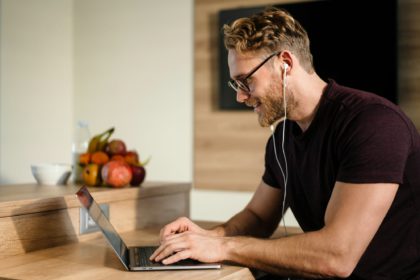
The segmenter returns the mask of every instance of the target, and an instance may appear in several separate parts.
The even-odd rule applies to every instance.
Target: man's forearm
[[[233,236],[244,235],[258,237],[269,237],[274,231],[277,225],[278,224],[274,224],[268,225],[268,223],[264,223],[258,216],[249,209],[246,208],[234,216],[227,222],[213,229],[213,233],[218,236]]]
[[[298,276],[311,278],[340,277],[345,276],[347,272],[342,258],[334,247],[333,242],[330,242],[326,236],[319,232],[314,232],[278,239],[258,239],[250,237],[229,237],[225,238],[224,246],[225,250],[225,257],[224,261],[234,262],[249,267],[255,268],[275,274],[286,276]]]

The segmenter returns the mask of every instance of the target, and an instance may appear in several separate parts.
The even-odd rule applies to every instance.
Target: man
[[[265,170],[262,180],[249,204],[226,223],[212,230],[204,230],[185,218],[181,218],[164,227],[161,232],[161,245],[150,258],[168,264],[187,258],[208,262],[230,261],[278,275],[311,278],[333,277],[353,279],[420,279],[420,137],[413,124],[396,105],[376,95],[341,86],[331,80],[326,83],[314,71],[306,30],[284,10],[270,9],[251,17],[239,19],[224,28],[231,80],[230,85],[236,90],[237,101],[253,107],[262,126],[269,126],[282,119],[266,146]],[[290,207],[305,233],[277,239],[262,239],[270,236],[276,228],[286,207]],[[362,67],[364,61],[354,61]]]

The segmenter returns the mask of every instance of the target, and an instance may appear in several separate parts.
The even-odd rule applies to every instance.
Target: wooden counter
[[[34,184],[0,186],[0,279],[147,279],[255,279],[249,269],[237,266],[225,265],[219,270],[181,271],[141,272],[127,272],[100,232],[81,234],[79,230],[80,216],[80,205],[75,193],[81,186],[39,186]],[[147,182],[139,188],[124,188],[120,189],[104,188],[89,188],[96,201],[100,204],[105,203],[109,205],[111,222],[129,246],[144,245],[157,245],[159,229],[165,224],[181,216],[189,216],[189,201],[191,185],[187,183],[153,183]],[[205,228],[212,228],[216,223],[198,223]],[[283,231],[280,227],[275,236],[283,236]],[[301,229],[290,229],[288,233],[298,233]]]
[[[6,185],[0,186],[0,259],[5,257],[28,253],[33,251],[96,238],[102,234],[98,232],[80,235],[80,205],[75,193],[80,186],[71,185],[65,186],[39,186],[35,184],[27,184],[25,185]],[[129,187],[118,189],[101,187],[89,188],[93,196],[98,203],[105,203],[109,205],[111,222],[118,232],[123,232],[155,226],[159,227],[171,221],[180,216],[189,216],[189,195],[191,187],[191,183],[172,183],[146,182],[140,187]]]
[[[46,211],[75,207],[81,207],[75,195],[80,186],[73,185],[61,186],[54,186],[31,184],[20,184],[15,185],[0,185],[0,217],[4,217]],[[126,187],[122,188],[96,187],[88,187],[93,194],[94,198],[100,203],[105,203],[114,201],[157,196],[168,195],[176,193],[188,193],[192,187],[190,183],[145,182],[141,187]]]
[[[121,280],[126,279],[140,279],[144,280],[161,279],[198,279],[203,280],[224,279],[228,280],[237,279],[245,280],[250,279],[255,279],[249,269],[237,266],[223,265],[221,270],[176,271],[142,272],[130,272],[126,271],[109,245],[108,245],[103,237],[94,239],[29,253],[23,255],[6,258],[0,261],[0,279],[63,279],[89,279],[93,280],[98,279],[117,279]],[[128,232],[121,234],[128,246],[157,244],[159,229],[154,228]]]

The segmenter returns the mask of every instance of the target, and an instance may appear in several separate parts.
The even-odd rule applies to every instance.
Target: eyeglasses
[[[279,51],[273,53],[265,59],[244,77],[239,79],[232,79],[228,82],[228,86],[229,86],[237,92],[240,89],[245,92],[249,94],[250,90],[247,80],[259,69],[268,61],[273,57],[281,53],[281,51]]]

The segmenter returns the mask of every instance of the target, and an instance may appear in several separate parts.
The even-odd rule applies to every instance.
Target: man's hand
[[[190,232],[205,235],[212,235],[211,232],[200,227],[194,223],[189,219],[185,217],[181,217],[163,227],[160,232],[160,238],[161,242],[162,242],[172,235],[185,232]]]
[[[189,258],[203,262],[209,263],[222,261],[224,258],[223,242],[225,238],[205,235],[191,231],[185,231],[181,233],[165,235],[167,236],[162,242],[160,247],[154,252],[150,258],[150,260],[158,262],[160,261],[164,264],[171,264]]]
[[[220,229],[206,230],[194,223],[189,219],[185,217],[182,217],[170,223],[161,229],[160,236],[161,246],[151,255],[150,260],[159,262],[160,260],[165,264],[170,264],[180,260],[190,258],[204,262],[213,262],[217,259],[220,259],[221,254],[220,245],[221,241],[220,234],[221,236]]]

